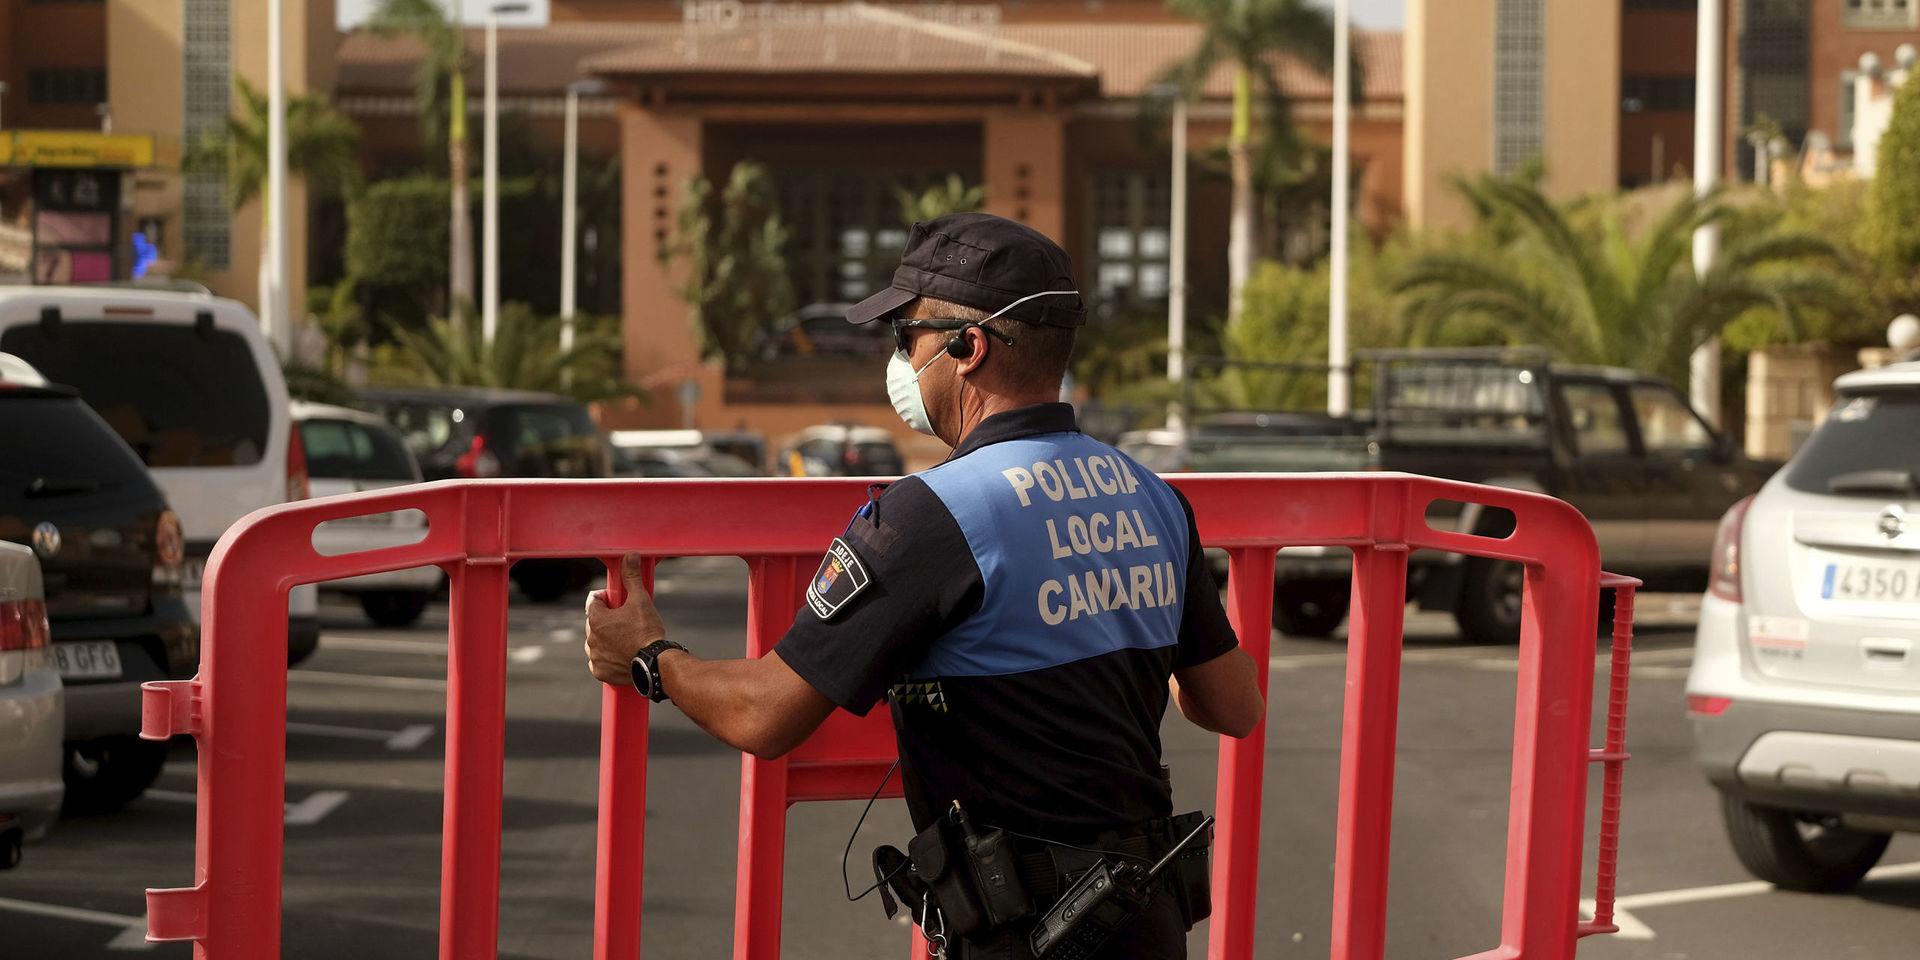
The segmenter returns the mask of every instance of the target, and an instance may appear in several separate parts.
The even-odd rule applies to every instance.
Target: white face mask
[[[910,359],[905,352],[896,349],[889,362],[886,377],[889,398],[896,412],[911,430],[930,436],[936,435],[925,405],[919,384],[920,375],[942,357],[951,355],[944,350],[917,370],[912,367]],[[1035,293],[1017,299],[985,319],[981,323],[995,319],[1022,303],[1039,297],[1061,295],[1078,295],[1077,290],[1060,290]]]
[[[889,361],[886,378],[889,398],[897,414],[914,431],[931,436],[935,433],[926,409],[919,385],[920,375],[941,357],[948,355],[944,350],[917,371],[913,368],[907,355],[896,349]]]

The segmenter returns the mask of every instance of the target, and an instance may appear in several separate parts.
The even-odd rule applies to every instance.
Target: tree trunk
[[[1251,121],[1251,78],[1247,70],[1243,66],[1235,72],[1233,115],[1229,147],[1232,188],[1229,245],[1229,281],[1228,324],[1237,322],[1243,309],[1244,289],[1252,273],[1255,259],[1254,216],[1255,203],[1249,141]]]
[[[450,195],[448,316],[454,316],[474,303],[473,257],[466,128],[466,101],[463,69],[457,68],[450,79],[449,158]]]

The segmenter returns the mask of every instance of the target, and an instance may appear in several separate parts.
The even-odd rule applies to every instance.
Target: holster
[[[976,830],[957,809],[911,839],[905,854],[890,845],[875,849],[873,861],[876,876],[921,920],[925,905],[938,909],[947,936],[974,937],[994,931],[1033,914],[1033,904],[1019,875],[1010,837],[1000,829]],[[895,910],[883,891],[883,901],[891,918]]]
[[[1184,923],[1189,929],[1211,915],[1211,875],[1210,856],[1212,837],[1210,828],[1208,833],[1186,849],[1168,869],[1172,877],[1171,886],[1179,905]],[[1166,849],[1197,827],[1205,818],[1204,812],[1196,811],[1167,819],[1164,840]]]

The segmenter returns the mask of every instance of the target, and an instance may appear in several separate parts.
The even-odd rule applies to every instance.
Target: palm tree
[[[1831,265],[1841,255],[1835,246],[1815,233],[1781,228],[1773,216],[1756,216],[1729,203],[1724,194],[1680,195],[1632,237],[1615,209],[1582,219],[1550,201],[1530,179],[1485,176],[1453,182],[1479,220],[1477,234],[1416,256],[1400,272],[1394,291],[1406,295],[1402,313],[1413,339],[1432,338],[1439,325],[1486,324],[1511,343],[1548,346],[1561,360],[1625,366],[1683,378],[1691,350],[1747,311],[1766,311],[1793,332],[1804,310],[1846,310],[1850,302]],[[1721,256],[1706,275],[1697,277],[1691,262],[1691,237],[1696,227],[1722,223],[1728,236]]]
[[[241,77],[234,78],[240,111],[228,117],[223,127],[210,131],[189,145],[181,164],[186,171],[218,174],[225,178],[229,206],[236,210],[259,198],[268,175],[269,97]],[[350,191],[359,181],[357,126],[320,97],[301,95],[285,99],[288,175],[302,177],[317,197]],[[270,258],[267,248],[272,236],[269,208],[263,203],[259,280],[262,311],[268,303]]]
[[[415,330],[393,322],[386,325],[398,349],[386,349],[388,363],[381,379],[426,386],[479,386],[563,393],[585,401],[637,395],[637,390],[621,378],[620,359],[624,344],[618,329],[618,318],[577,316],[574,346],[564,351],[559,348],[561,319],[537,315],[525,303],[504,304],[493,342],[485,342],[478,319],[464,311],[451,317],[430,317],[424,329]]]
[[[1254,88],[1257,84],[1268,103],[1266,134],[1272,146],[1290,153],[1298,138],[1291,119],[1291,101],[1281,86],[1275,67],[1282,57],[1294,59],[1326,76],[1332,72],[1334,26],[1330,12],[1309,0],[1170,0],[1170,9],[1203,25],[1201,40],[1187,57],[1164,71],[1159,82],[1179,88],[1188,99],[1197,97],[1210,76],[1223,65],[1234,69],[1233,117],[1228,144],[1233,189],[1229,253],[1229,323],[1240,315],[1245,284],[1251,275],[1255,256],[1255,183],[1251,142]],[[1357,69],[1353,85],[1361,85]]]
[[[958,174],[950,174],[944,182],[933,185],[919,192],[900,187],[895,188],[895,196],[900,208],[902,224],[909,226],[950,214],[977,211],[984,207],[985,189],[982,185],[968,186]]]
[[[466,71],[468,58],[464,35],[457,18],[450,18],[435,0],[383,0],[367,22],[374,32],[388,36],[404,34],[417,37],[426,49],[415,71],[415,95],[427,144],[445,143],[448,152],[450,199],[448,295],[447,308],[450,313],[467,308],[474,300],[474,284],[467,139]]]

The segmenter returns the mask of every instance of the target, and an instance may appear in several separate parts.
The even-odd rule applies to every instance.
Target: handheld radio
[[[1030,947],[1035,956],[1057,960],[1085,960],[1094,956],[1110,937],[1150,902],[1153,885],[1186,848],[1210,829],[1215,818],[1208,816],[1149,868],[1130,860],[1111,865],[1104,858],[1087,871],[1052,908],[1042,916],[1030,933]]]

